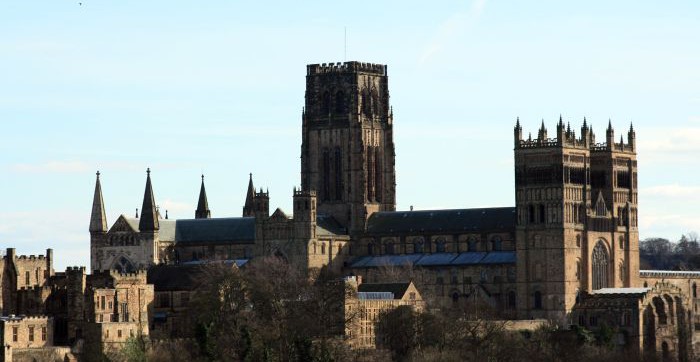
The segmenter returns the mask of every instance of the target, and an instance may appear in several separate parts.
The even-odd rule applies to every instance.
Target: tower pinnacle
[[[100,178],[100,173],[98,170],[96,173],[96,181],[93,201],[91,217],[89,229],[90,233],[106,233],[108,230],[107,226],[107,222],[105,214],[104,203],[102,194]]]
[[[141,232],[154,232],[159,230],[159,226],[158,213],[153,193],[150,175],[150,167],[147,170],[147,178],[142,207],[141,212],[141,217],[139,223],[139,228]]]
[[[195,212],[195,219],[206,218],[211,218],[211,214],[208,206],[208,202],[204,182],[204,175],[201,175],[201,184],[199,197],[198,204],[197,208]]]

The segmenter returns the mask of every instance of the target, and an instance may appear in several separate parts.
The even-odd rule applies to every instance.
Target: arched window
[[[375,183],[374,187],[375,191],[375,201],[380,202],[382,201],[382,155],[379,147],[375,147],[375,154],[374,158],[375,170],[375,180],[374,178]]]
[[[326,252],[326,247],[325,243],[322,243],[321,246],[321,254],[325,254]]]
[[[313,254],[317,254],[317,245],[314,241],[313,246]]]
[[[468,250],[469,252],[473,252],[477,251],[477,241],[475,237],[471,236],[468,239]]]
[[[385,245],[385,253],[391,255],[392,255],[395,253],[394,248],[394,242],[390,240]]]
[[[414,239],[414,253],[423,253],[424,251],[424,239],[419,237]]]
[[[609,259],[607,250],[602,240],[599,240],[592,252],[592,284],[593,290],[596,290],[608,287],[609,281],[608,275],[609,265]]]
[[[582,271],[581,266],[581,262],[582,261],[578,260],[576,262],[576,280],[581,280],[581,275]]]
[[[367,251],[368,255],[374,255],[374,245],[372,243],[368,243],[370,244],[367,244]]]
[[[445,251],[445,239],[443,238],[439,238],[436,242],[436,252],[439,253],[444,253]]]
[[[502,238],[499,236],[494,236],[492,239],[492,251],[501,251],[502,249]]]
[[[692,292],[693,296],[693,298],[697,298],[697,287],[696,283],[693,283],[692,288],[693,288]]]
[[[342,166],[342,156],[341,152],[340,147],[336,147],[334,153],[334,162],[335,194],[335,200],[342,200],[343,194],[343,189]]]
[[[508,296],[507,305],[509,309],[515,309],[516,307],[516,295],[515,291],[510,291],[509,293],[508,291]]]
[[[452,293],[452,300],[453,304],[457,304],[459,301],[459,295],[456,291]]]
[[[534,309],[542,309],[542,295],[540,291],[535,291],[534,296]]]
[[[624,242],[625,240],[623,236],[620,236],[619,239],[619,248],[622,250],[624,250],[624,244],[625,244]]]
[[[346,97],[343,91],[338,91],[335,96],[335,113],[341,115],[347,113],[347,109],[346,106],[347,102]]]
[[[130,273],[134,272],[134,268],[132,264],[129,260],[122,256],[115,263],[113,267],[113,269],[117,270],[120,273]]]
[[[323,189],[322,200],[326,201],[330,200],[330,156],[328,150],[324,148],[322,158],[322,180],[323,184],[322,185]]]
[[[330,110],[331,98],[330,93],[326,90],[323,94],[321,104],[321,114],[323,115],[327,115],[330,113],[331,109]]]
[[[580,248],[581,246],[581,235],[576,235],[576,246]]]

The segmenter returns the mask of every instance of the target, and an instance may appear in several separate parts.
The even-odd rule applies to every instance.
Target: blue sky
[[[204,2],[144,1],[0,1],[0,248],[16,247],[21,254],[39,254],[48,247],[55,248],[56,268],[89,264],[88,224],[96,169],[101,170],[109,224],[121,213],[132,214],[142,201],[146,167],[151,167],[157,203],[176,219],[194,216],[200,176],[204,172],[212,216],[240,216],[249,171],[253,173],[256,185],[270,188],[271,206],[290,211],[292,187],[299,184],[299,153],[306,64],[344,61],[344,31],[347,27],[347,59],[388,64],[395,127],[398,209],[450,208],[513,205],[512,127],[518,115],[526,131],[535,132],[542,118],[552,131],[560,114],[578,130],[585,115],[600,141],[610,117],[619,136],[633,120],[637,132],[640,180],[640,237],[659,236],[676,239],[683,233],[700,230],[698,207],[700,200],[700,66],[700,5],[692,1],[595,1],[578,3],[551,1],[349,2],[258,2],[254,4],[212,0]]]

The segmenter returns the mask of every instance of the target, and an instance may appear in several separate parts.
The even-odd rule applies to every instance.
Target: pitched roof
[[[347,231],[333,216],[326,214],[322,214],[318,213],[316,218],[317,226],[317,234],[321,236],[347,235]]]
[[[364,256],[357,259],[351,264],[351,268],[367,268],[389,266],[404,266],[408,267],[419,266],[444,266],[502,264],[515,264],[516,260],[516,256],[514,251],[494,251],[490,252],[473,252],[451,253],[414,254],[398,255]]]
[[[160,220],[159,240],[164,241],[168,241],[178,244],[206,244],[210,243],[227,244],[252,243],[255,239],[255,218],[251,217],[237,217],[235,218],[212,218],[200,219]],[[129,218],[123,215],[122,216],[133,229],[138,232],[139,219]]]
[[[388,292],[393,294],[395,299],[401,299],[410,285],[410,282],[406,282],[402,283],[363,283],[358,286],[358,292],[363,293],[377,293]]]
[[[458,231],[503,230],[514,230],[516,223],[516,212],[514,207],[503,207],[499,208],[486,208],[464,209],[407,211],[377,212],[372,214],[368,220],[367,225],[368,233],[382,234],[387,233],[439,232]]]

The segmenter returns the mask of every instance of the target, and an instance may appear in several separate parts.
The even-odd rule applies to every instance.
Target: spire
[[[630,128],[628,132],[628,143],[630,147],[631,147],[633,152],[636,151],[636,136],[632,123],[630,123]]]
[[[135,218],[138,219],[139,217],[138,208],[136,208],[135,214]]]
[[[516,120],[516,124],[514,128],[514,144],[515,148],[518,148],[522,139],[522,128],[519,121],[519,117],[517,117]]]
[[[519,122],[519,117],[520,116],[516,117],[516,124],[515,128],[517,129],[521,129],[521,126]]]
[[[613,149],[614,139],[614,131],[612,127],[611,121],[609,118],[609,123],[608,127],[606,131],[606,140],[607,148],[609,149]]]
[[[96,173],[96,181],[93,201],[91,218],[90,222],[89,231],[92,233],[104,233],[108,231],[103,199],[101,187],[100,177],[100,173],[98,170]]]
[[[208,205],[204,182],[204,174],[200,177],[202,178],[198,204],[195,214],[195,219],[206,218],[211,218],[211,214]],[[167,217],[167,209],[166,211],[166,219]]]
[[[159,218],[153,193],[150,175],[150,167],[147,171],[147,178],[143,202],[141,210],[141,216],[139,224],[139,228],[141,232],[154,232],[159,230]]]
[[[254,209],[255,189],[253,183],[252,176],[252,172],[249,175],[249,182],[247,191],[246,198],[243,210],[243,216],[254,216]]]

